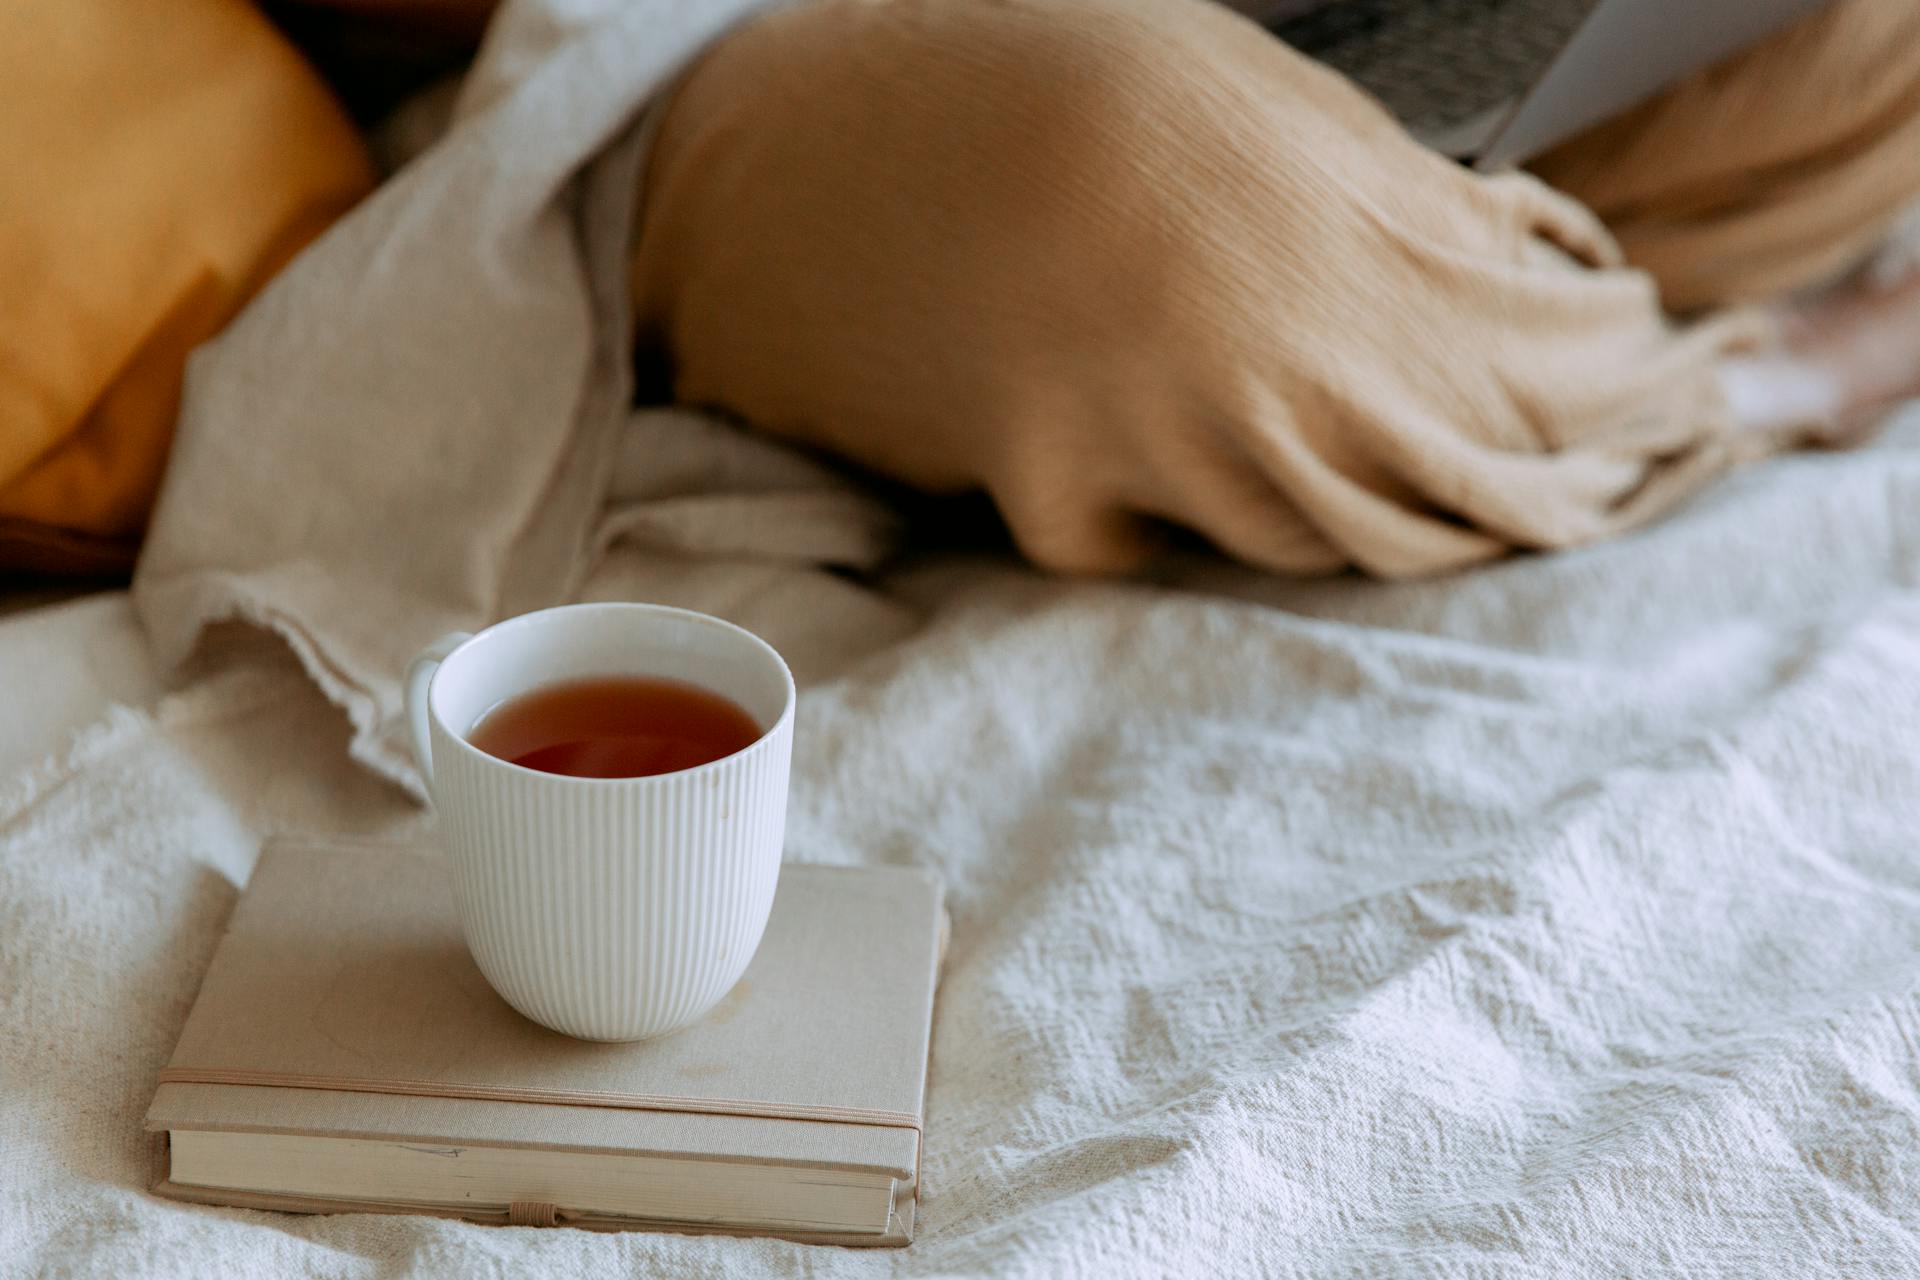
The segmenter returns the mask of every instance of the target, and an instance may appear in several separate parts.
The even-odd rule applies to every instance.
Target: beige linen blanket
[[[174,454],[135,582],[135,600],[163,667],[180,668],[211,624],[236,618],[278,635],[353,724],[355,758],[410,786],[417,785],[399,739],[397,675],[412,652],[437,635],[558,601],[579,582],[632,385],[626,268],[648,100],[691,53],[763,0],[522,0],[499,13],[440,138],[289,266],[190,367]],[[721,531],[736,523],[696,509],[672,518]]]

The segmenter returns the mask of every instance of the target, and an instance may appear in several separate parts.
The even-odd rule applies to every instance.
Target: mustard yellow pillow
[[[60,0],[0,6],[0,397],[0,520],[89,539],[134,540],[143,528],[164,466],[188,351],[220,329],[280,266],[372,187],[373,173],[362,143],[317,76],[246,0],[171,0],[159,5],[118,0]]]

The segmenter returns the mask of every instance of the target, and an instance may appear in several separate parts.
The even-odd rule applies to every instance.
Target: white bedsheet
[[[77,730],[95,721],[113,704],[150,705],[161,693],[157,675],[124,592],[104,592],[17,611],[0,604],[0,707],[0,777],[9,777],[46,755]]]
[[[1920,419],[1903,430],[1862,454],[1796,457],[1740,478],[1670,522],[1614,545],[1421,585],[1281,584],[1211,563],[1163,586],[1058,583],[992,560],[920,565],[871,592],[806,569],[741,562],[664,575],[656,560],[618,554],[593,580],[593,595],[676,598],[731,614],[791,650],[803,674],[790,857],[927,864],[948,877],[956,925],[936,1023],[921,1238],[905,1252],[855,1252],[753,1240],[496,1228],[387,1216],[308,1218],[180,1206],[146,1194],[140,1118],[261,835],[286,827],[421,835],[425,822],[397,792],[345,764],[343,723],[291,670],[230,672],[158,702],[120,598],[111,595],[0,621],[0,760],[51,752],[0,787],[0,1272],[9,1275],[984,1275],[1886,1276],[1920,1274]]]

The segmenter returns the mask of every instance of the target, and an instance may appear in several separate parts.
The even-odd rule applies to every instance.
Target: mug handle
[[[443,660],[472,636],[469,632],[450,632],[422,649],[408,664],[403,682],[407,723],[416,764],[424,785],[430,794],[433,784],[428,698],[431,680]]]

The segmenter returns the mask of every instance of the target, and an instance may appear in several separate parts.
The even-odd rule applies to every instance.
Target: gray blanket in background
[[[1407,127],[1422,136],[1459,125],[1514,100],[1538,79],[1598,4],[1598,0],[1225,0],[1229,7],[1256,19],[1295,49],[1343,73],[1379,100]]]

